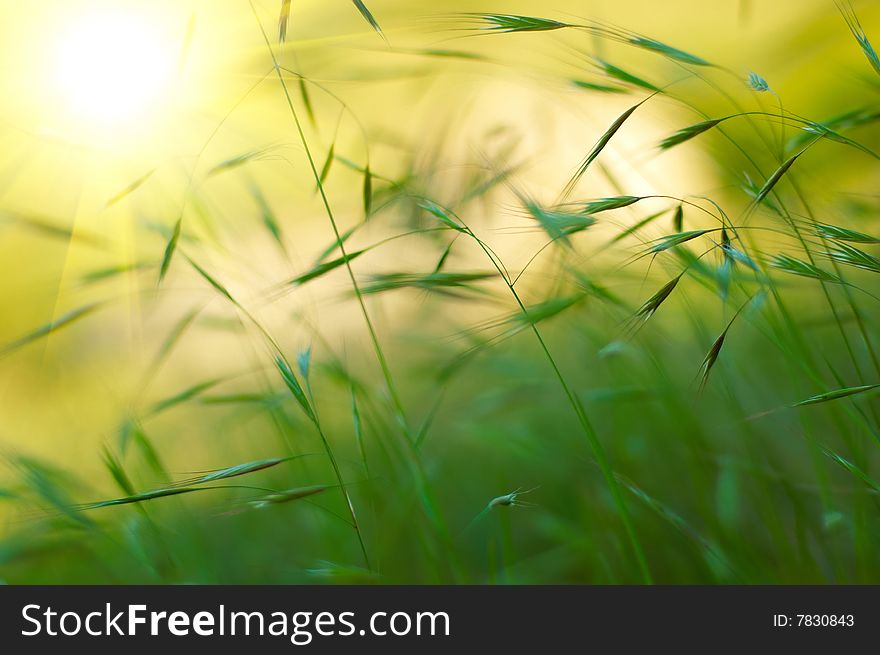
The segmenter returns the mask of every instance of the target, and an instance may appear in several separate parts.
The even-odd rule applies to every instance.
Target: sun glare
[[[57,66],[58,83],[63,96],[65,109],[83,119],[99,123],[119,124],[146,117],[157,110],[168,89],[174,70],[173,52],[161,30],[137,16],[103,12],[83,17],[72,25],[61,38]]]

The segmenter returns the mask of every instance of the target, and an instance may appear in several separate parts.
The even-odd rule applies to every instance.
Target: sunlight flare
[[[110,123],[115,124],[137,120],[158,110],[168,94],[174,71],[173,49],[158,26],[130,13],[109,14],[105,13],[83,16],[69,28],[60,40],[57,63],[57,81],[64,108],[79,118],[96,123]]]

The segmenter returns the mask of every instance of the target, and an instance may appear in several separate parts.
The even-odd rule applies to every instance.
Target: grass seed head
[[[833,390],[815,395],[801,401],[794,403],[793,407],[805,406],[827,402],[871,391],[880,388],[880,384],[871,384],[852,387],[847,387]]]
[[[680,203],[675,209],[672,220],[673,226],[674,231],[679,233],[683,231],[683,207]]]
[[[702,58],[652,39],[643,37],[635,37],[628,40],[632,45],[658,53],[682,63],[701,66],[711,66],[711,63]]]
[[[875,72],[880,76],[880,57],[870,42],[850,2],[848,1],[838,0],[837,5],[853,35],[869,63]]]
[[[878,273],[880,273],[880,258],[879,258],[849,244],[843,243],[835,243],[827,254],[828,257],[837,262],[860,269]]]
[[[384,38],[385,38],[384,34],[378,22],[362,0],[351,0],[361,15],[376,32]]]
[[[771,266],[778,269],[791,274],[823,281],[838,283],[842,281],[834,275],[812,264],[783,254],[772,257]]]
[[[263,508],[268,506],[282,504],[298,500],[321,493],[330,487],[326,485],[314,485],[312,486],[300,487],[272,493],[249,503],[256,508]]]
[[[584,203],[582,211],[586,214],[594,214],[602,212],[626,207],[639,201],[643,198],[636,196],[618,196],[616,197],[610,197]]]
[[[466,14],[483,25],[482,29],[494,32],[527,32],[556,30],[569,27],[568,24],[553,20],[520,15],[485,13]]]
[[[713,230],[702,229],[700,230],[693,230],[664,236],[657,240],[657,242],[649,248],[649,252],[654,253],[658,253],[680,245],[704,235]]]
[[[606,61],[599,59],[598,63],[601,69],[609,76],[619,81],[627,83],[647,90],[656,93],[663,92],[660,88],[649,82],[614,65]]]
[[[521,496],[535,491],[538,487],[534,487],[525,491],[518,489],[512,492],[492,499],[488,505],[489,510],[498,507],[536,507],[534,503],[522,500]]]
[[[689,140],[715,127],[725,119],[711,119],[681,129],[661,141],[659,146],[662,150],[666,150]]]
[[[816,234],[821,237],[838,241],[843,241],[870,244],[876,244],[880,243],[880,238],[853,230],[833,225],[818,223],[816,226]]]
[[[748,74],[747,81],[749,87],[758,92],[765,92],[769,91],[769,86],[766,80],[756,72],[753,71]]]
[[[571,193],[577,183],[586,172],[590,165],[608,144],[611,139],[627,120],[643,103],[644,101],[629,108],[621,114],[601,136],[591,151],[581,164],[577,171],[567,184],[563,195],[566,196]]]
[[[646,301],[637,311],[635,317],[647,321],[659,308],[662,304],[672,293],[678,284],[683,274],[682,273],[672,279]]]
[[[291,0],[282,0],[278,23],[279,37],[279,44],[284,44],[287,34],[289,22],[291,6]]]
[[[530,216],[537,220],[549,237],[554,240],[560,240],[564,243],[568,243],[568,236],[585,230],[596,223],[596,219],[585,213],[543,208],[530,201],[526,201],[525,206]]]

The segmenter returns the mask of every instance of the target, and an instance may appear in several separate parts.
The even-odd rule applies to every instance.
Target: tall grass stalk
[[[299,140],[302,145],[324,209],[330,224],[361,314],[368,332],[370,340],[390,397],[397,422],[405,438],[410,464],[414,471],[417,485],[429,518],[443,541],[450,543],[450,536],[443,524],[431,495],[430,489],[420,459],[416,444],[416,437],[412,432],[399,394],[385,354],[350,262],[349,256],[322,180],[298,114],[272,45],[252,2],[251,8],[258,24],[279,82],[282,88],[288,109],[294,122]]]
[[[578,420],[602,473],[620,519],[623,525],[644,583],[651,584],[653,580],[644,550],[639,539],[619,484],[604,448],[580,401],[572,390],[562,373],[543,336],[522,300],[501,260],[472,230],[464,221],[457,217],[461,223],[466,234],[475,241],[500,275],[537,341]]]

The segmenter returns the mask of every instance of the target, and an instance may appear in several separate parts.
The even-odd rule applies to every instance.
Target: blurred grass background
[[[350,1],[293,2],[284,43],[279,43],[279,2],[83,2],[6,5],[0,27],[3,153],[0,157],[0,447],[0,578],[12,583],[108,582],[729,583],[877,583],[877,454],[880,371],[873,356],[878,323],[876,243],[852,238],[879,234],[876,149],[879,72],[833,2],[720,2],[591,2],[366,2],[380,33]],[[73,108],[59,76],[68,35],[112,12],[119,30],[151,28],[165,76],[153,95],[121,114]],[[676,49],[660,52],[574,28],[486,32],[493,19],[461,11],[522,15],[643,35]],[[110,100],[143,87],[126,76],[139,56],[117,33],[101,53],[123,67],[84,76]],[[308,162],[308,148],[349,254],[366,250],[349,261],[390,372],[384,376]],[[147,499],[136,494],[219,469],[223,489]],[[579,164],[621,114],[643,99],[564,199],[561,192]],[[660,140],[702,120],[747,112],[674,148],[658,150]],[[593,224],[554,242],[538,208]],[[855,3],[866,38],[880,39],[880,11],[872,3]],[[617,195],[643,198],[628,206],[592,214],[583,203]],[[609,482],[577,416],[581,406],[608,461]],[[644,303],[679,273],[683,277],[646,322]],[[754,197],[776,170],[808,146],[762,200]],[[232,475],[227,466],[288,456],[248,475]],[[700,365],[729,324],[702,393]],[[304,397],[297,399],[279,372],[276,356],[284,356]],[[714,230],[659,250],[656,240],[691,230]],[[860,265],[828,255],[849,245],[869,255]],[[781,254],[814,263],[798,276],[774,259]],[[567,398],[531,326],[543,339],[574,399]],[[495,258],[529,311],[525,317],[487,252]],[[746,83],[752,70],[770,87],[763,92]],[[825,239],[818,224],[850,230]],[[272,495],[326,485],[315,495]],[[82,506],[110,499],[128,499],[117,507]],[[691,65],[680,53],[692,53],[713,65]]]

